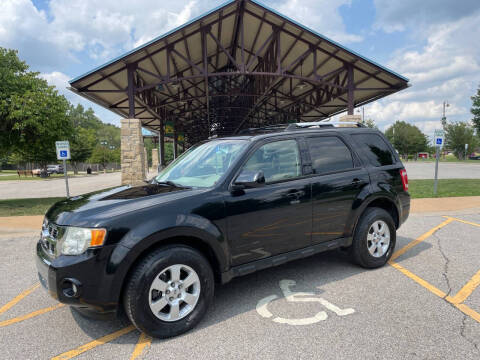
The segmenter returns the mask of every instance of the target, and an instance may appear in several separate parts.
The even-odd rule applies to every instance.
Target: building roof
[[[72,90],[123,117],[140,118],[144,127],[156,131],[167,121],[173,121],[177,129],[184,132],[188,142],[192,143],[213,134],[222,135],[233,134],[244,128],[280,123],[319,120],[380,98],[408,87],[408,79],[354,52],[264,5],[254,0],[231,0],[193,20],[70,81]]]

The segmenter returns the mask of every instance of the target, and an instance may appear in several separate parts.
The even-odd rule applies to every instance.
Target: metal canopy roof
[[[176,29],[93,70],[70,81],[71,90],[123,117],[138,118],[146,128],[156,131],[162,130],[166,121],[173,121],[178,131],[184,131],[187,142],[192,143],[212,135],[231,135],[244,128],[282,123],[319,120],[346,110],[352,115],[354,107],[377,99],[408,87],[408,79],[369,60],[261,4],[254,0],[232,0]]]

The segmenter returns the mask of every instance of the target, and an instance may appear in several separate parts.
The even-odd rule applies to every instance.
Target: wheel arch
[[[362,213],[368,208],[375,207],[383,209],[389,213],[394,221],[397,230],[400,224],[399,221],[399,212],[397,206],[394,202],[394,201],[386,197],[382,197],[371,200],[363,210]]]
[[[128,262],[127,268],[122,273],[120,281],[120,290],[116,297],[118,300],[118,311],[122,311],[123,296],[127,282],[135,268],[149,253],[161,248],[173,245],[180,245],[189,247],[196,250],[204,256],[210,264],[214,274],[215,282],[220,283],[222,270],[225,265],[220,259],[219,254],[210,243],[201,237],[188,234],[183,235],[166,236],[153,236],[154,240],[153,242],[151,236],[147,245],[136,251],[134,256]]]
[[[380,195],[378,196],[372,197],[364,200],[364,202],[361,207],[357,211],[357,215],[354,221],[353,226],[351,229],[350,240],[352,240],[356,230],[359,221],[361,217],[368,208],[377,207],[385,210],[391,215],[395,225],[395,227],[397,230],[400,224],[399,211],[398,207],[393,199],[386,195]]]

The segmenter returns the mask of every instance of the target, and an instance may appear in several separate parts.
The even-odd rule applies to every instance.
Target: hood
[[[99,191],[73,197],[56,203],[47,211],[46,216],[49,220],[59,225],[65,225],[94,227],[99,226],[107,220],[113,217],[148,207],[163,204],[195,194],[206,191],[206,189],[194,189],[170,185],[158,184],[145,184],[145,185],[133,187],[129,186],[122,186],[111,189]]]

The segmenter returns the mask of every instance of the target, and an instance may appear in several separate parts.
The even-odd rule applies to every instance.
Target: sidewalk
[[[449,212],[478,209],[480,212],[480,196],[471,196],[469,197],[455,197],[435,198],[413,199],[411,201],[411,213],[428,213]]]
[[[10,237],[18,237],[35,235],[40,233],[41,228],[43,220],[43,216],[22,216],[4,217],[0,217],[0,238]]]

